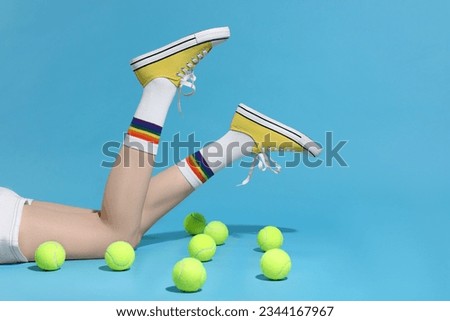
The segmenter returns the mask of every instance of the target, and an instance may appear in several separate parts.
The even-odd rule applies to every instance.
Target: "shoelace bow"
[[[197,56],[191,59],[191,62],[187,62],[186,67],[183,67],[176,75],[181,78],[180,83],[178,90],[178,109],[180,113],[182,112],[181,107],[181,93],[184,96],[190,96],[194,94],[196,90],[195,81],[196,81],[196,77],[194,73],[193,69],[199,62],[202,59],[208,54],[208,50],[203,50],[202,53],[197,54]],[[186,93],[182,93],[182,87],[186,87],[190,88],[190,91]]]
[[[276,174],[280,173],[281,169],[281,166],[275,161],[271,160],[267,150],[263,150],[259,153],[254,155],[254,158],[247,177],[243,180],[241,184],[240,184],[236,186],[241,186],[245,185],[249,183],[253,174],[255,167],[264,172],[268,169],[272,171],[272,172]]]

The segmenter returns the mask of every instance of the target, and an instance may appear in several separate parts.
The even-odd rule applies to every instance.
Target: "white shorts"
[[[0,264],[17,263],[28,262],[20,250],[18,242],[19,236],[19,229],[24,205],[33,203],[31,199],[22,198],[14,192],[6,188],[0,187]]]

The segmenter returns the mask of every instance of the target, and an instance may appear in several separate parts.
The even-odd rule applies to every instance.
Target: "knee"
[[[142,234],[138,231],[137,232],[129,236],[127,242],[130,243],[133,248],[136,249],[139,244],[140,243],[142,238]]]
[[[140,243],[142,238],[142,234],[138,231],[137,232],[124,234],[120,233],[120,240],[128,242],[132,247],[136,249],[139,244]]]
[[[141,241],[143,234],[138,226],[138,228],[132,227],[134,226],[124,224],[120,225],[116,224],[114,225],[106,220],[104,220],[101,215],[99,218],[103,227],[104,227],[106,232],[107,238],[110,243],[116,241],[123,241],[127,242],[135,248],[138,246]]]
[[[142,238],[142,234],[139,232],[127,232],[114,230],[110,230],[109,243],[111,243],[117,241],[124,241],[128,243],[135,249],[136,249],[139,244],[140,243]]]

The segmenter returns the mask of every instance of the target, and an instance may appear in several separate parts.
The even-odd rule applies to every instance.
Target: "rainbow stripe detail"
[[[156,144],[159,144],[160,136],[162,131],[162,127],[152,123],[134,117],[128,130],[128,135]]]
[[[201,155],[200,151],[195,152],[197,153],[192,154],[186,158],[186,162],[192,171],[203,184],[205,182],[214,175],[214,173],[206,162],[202,155]]]

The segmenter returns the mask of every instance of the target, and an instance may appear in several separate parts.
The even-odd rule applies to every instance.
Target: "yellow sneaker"
[[[254,143],[254,146],[252,151],[254,159],[250,167],[248,175],[239,186],[248,184],[256,167],[263,171],[268,169],[277,174],[281,171],[281,166],[276,162],[270,159],[269,152],[279,150],[298,152],[307,151],[314,156],[318,156],[321,151],[321,147],[304,134],[275,120],[268,117],[241,103],[238,107],[232,120],[230,129],[239,132],[243,133],[251,137]]]
[[[195,91],[195,77],[193,70],[200,60],[204,58],[214,46],[223,42],[230,37],[230,31],[228,27],[221,27],[202,31],[180,39],[163,47],[157,49],[135,58],[130,63],[132,68],[141,84],[145,87],[149,82],[156,78],[168,78],[176,87],[187,86]]]
[[[266,116],[247,106],[241,103],[238,107],[233,118],[231,125],[231,130],[241,132],[250,136],[254,140],[255,144],[253,149],[253,153],[258,154],[264,152],[279,150],[284,150],[298,152],[306,150],[314,156],[318,156],[321,151],[320,147],[306,135],[296,130]]]

